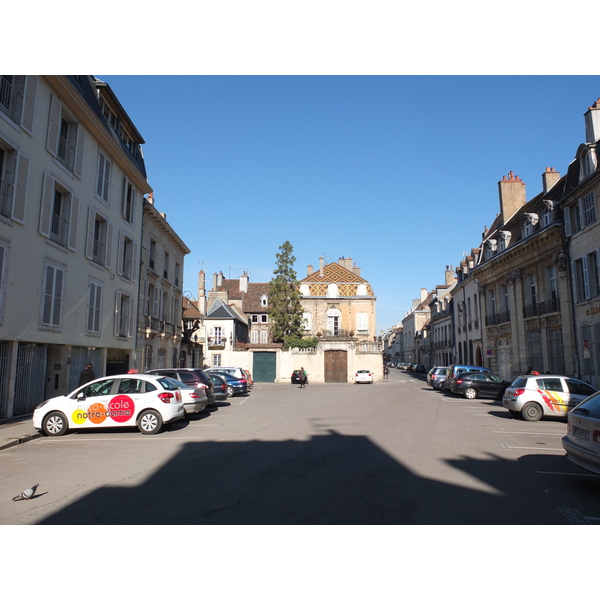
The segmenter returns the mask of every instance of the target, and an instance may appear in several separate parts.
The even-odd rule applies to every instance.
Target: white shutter
[[[571,220],[570,207],[566,206],[565,206],[563,210],[564,220],[564,228],[565,234],[567,237],[571,237],[572,233],[571,228]]]
[[[82,174],[83,164],[83,159],[85,140],[86,135],[84,129],[78,124],[77,129],[76,154],[74,163],[74,167],[73,171],[77,177],[81,178]]]
[[[13,205],[11,214],[12,219],[20,223],[24,223],[28,182],[29,166],[29,160],[23,155],[19,153],[16,171],[15,186],[15,191],[13,199]]]
[[[106,252],[105,267],[110,268],[112,261],[112,253],[113,225],[109,222],[107,222],[107,227],[106,248]]]
[[[61,112],[61,104],[55,96],[52,96],[51,101],[48,130],[47,143],[47,149],[53,156],[57,156],[58,141]]]
[[[119,232],[118,241],[118,247],[117,268],[117,272],[119,275],[123,275],[124,243],[124,236],[123,232]]]
[[[86,258],[91,260],[93,257],[93,250],[94,240],[95,226],[96,212],[91,208],[88,209],[87,232],[86,248],[85,252]]]
[[[571,274],[572,286],[573,298],[574,302],[578,302],[579,301],[577,288],[578,288],[577,283],[577,273],[575,261],[571,261]]]
[[[29,75],[26,78],[24,98],[23,117],[21,123],[21,127],[31,134],[33,133],[34,113],[37,88],[38,79],[37,76]]]
[[[54,181],[52,177],[45,173],[44,177],[44,181],[41,207],[39,233],[46,237],[50,237],[51,219],[51,212],[54,188]]]
[[[71,196],[70,210],[69,227],[68,247],[72,250],[76,250],[77,244],[78,212],[79,214],[79,200],[76,196]]]
[[[584,255],[582,258],[583,271],[583,275],[584,293],[585,299],[590,299],[589,271],[588,264],[588,256]]]

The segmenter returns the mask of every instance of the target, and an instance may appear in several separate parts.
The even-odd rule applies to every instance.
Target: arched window
[[[327,292],[327,297],[335,298],[339,297],[338,285],[333,283],[328,285]]]
[[[310,294],[310,289],[309,285],[305,284],[301,284],[300,289],[300,293],[304,296],[309,296]]]
[[[367,287],[365,284],[359,284],[357,287],[357,296],[368,296]]]

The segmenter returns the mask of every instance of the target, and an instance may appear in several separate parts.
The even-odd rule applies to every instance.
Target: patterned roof
[[[298,282],[300,285],[305,284],[309,284],[310,296],[327,296],[328,285],[333,283],[338,285],[338,292],[340,297],[353,297],[358,296],[357,290],[358,285],[362,284],[366,286],[367,296],[374,297],[373,290],[366,280],[337,263],[329,263],[323,267],[323,277],[320,276],[320,270],[316,270],[311,274]]]

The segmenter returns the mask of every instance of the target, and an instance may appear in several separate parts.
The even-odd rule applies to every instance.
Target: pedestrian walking
[[[301,367],[300,372],[300,388],[304,388],[307,382],[307,374],[303,367]]]
[[[389,369],[386,364],[386,366],[384,366],[384,379],[387,379],[389,374]]]
[[[90,363],[88,363],[83,371],[81,371],[79,378],[78,387],[88,383],[97,378],[93,370],[93,365]]]

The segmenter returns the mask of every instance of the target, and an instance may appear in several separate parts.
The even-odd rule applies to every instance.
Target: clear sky
[[[185,261],[184,286],[196,296],[198,271],[203,267],[209,281],[215,271],[236,279],[246,270],[254,282],[270,281],[279,247],[288,239],[293,246],[298,280],[306,276],[309,263],[318,268],[320,256],[328,262],[351,256],[377,295],[377,331],[391,327],[404,317],[422,288],[443,284],[446,265],[457,266],[465,254],[480,243],[484,226],[490,226],[499,210],[497,182],[511,171],[526,183],[528,200],[541,191],[541,175],[549,166],[564,174],[585,135],[583,113],[600,95],[600,78],[596,76],[129,76],[95,75],[110,85],[147,143],[143,147],[149,182],[154,190],[155,204],[191,250]]]

